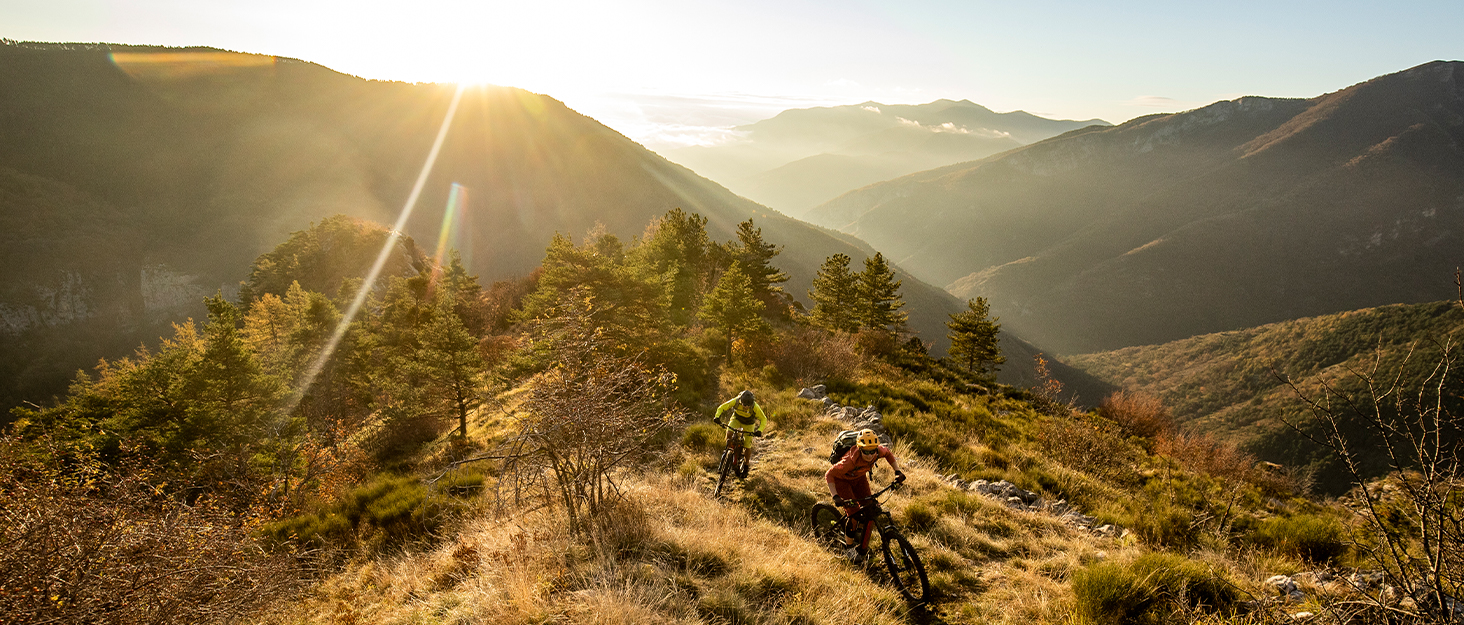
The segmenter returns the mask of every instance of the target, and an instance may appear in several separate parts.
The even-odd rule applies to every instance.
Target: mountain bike
[[[894,522],[889,512],[880,506],[877,498],[900,485],[898,481],[869,496],[851,501],[857,502],[872,501],[873,505],[863,507],[854,518],[847,517],[841,508],[829,503],[819,502],[810,509],[814,535],[819,542],[830,548],[844,549],[847,544],[844,539],[847,535],[857,544],[861,540],[865,523],[872,518],[881,539],[881,551],[885,565],[894,585],[911,604],[921,605],[930,597],[930,588],[925,569],[915,550]]]
[[[728,430],[725,446],[718,465],[718,476],[713,496],[719,498],[729,474],[737,470],[735,459],[743,446],[744,436],[753,432],[736,428],[725,424],[717,423],[722,428]],[[746,478],[746,471],[751,469],[747,466],[748,459],[744,456],[742,478]]]

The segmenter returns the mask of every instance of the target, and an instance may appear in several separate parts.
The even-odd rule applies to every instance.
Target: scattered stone
[[[1379,587],[1385,579],[1385,574],[1380,571],[1358,571],[1345,578],[1349,585],[1356,589],[1363,591],[1369,591]]]
[[[1302,611],[1290,615],[1290,618],[1297,621],[1306,621],[1311,619],[1315,616],[1314,613],[1306,611]]]
[[[797,396],[799,398],[807,399],[815,401],[823,401],[827,399],[826,386],[821,384],[816,386],[801,389]]]
[[[1295,581],[1290,577],[1283,575],[1275,575],[1265,581],[1265,584],[1275,589],[1281,595],[1285,597],[1290,603],[1299,603],[1305,600],[1305,595],[1301,591]]]
[[[1331,572],[1325,571],[1315,571],[1298,573],[1292,576],[1292,579],[1300,585],[1307,585],[1320,586],[1336,578]]]

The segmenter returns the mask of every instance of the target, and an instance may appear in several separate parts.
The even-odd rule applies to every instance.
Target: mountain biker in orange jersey
[[[739,450],[739,458],[734,458],[740,477],[747,478],[752,452],[753,436],[762,437],[766,427],[766,415],[749,390],[743,390],[739,395],[719,406],[714,416],[714,423],[723,424],[722,415],[728,411],[732,412],[731,418],[726,422],[727,426],[743,430],[751,430],[750,434],[743,435],[742,445]],[[728,432],[729,439],[737,434]]]
[[[884,458],[894,470],[896,482],[903,482],[905,477],[894,454],[885,446],[880,444],[878,436],[869,428],[860,432],[856,445],[849,450],[840,461],[831,467],[825,474],[825,480],[836,505],[845,509],[846,516],[851,519],[859,519],[858,513],[868,506],[873,506],[873,502],[855,500],[870,496],[871,492],[867,474],[875,465],[880,458]],[[861,562],[866,552],[874,520],[872,516],[865,520],[860,545],[854,546],[851,538],[846,537],[847,555],[851,561]]]

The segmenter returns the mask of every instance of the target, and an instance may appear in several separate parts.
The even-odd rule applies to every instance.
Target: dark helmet
[[[739,394],[738,399],[739,403],[745,406],[752,406],[754,403],[754,398],[752,392],[745,390]]]

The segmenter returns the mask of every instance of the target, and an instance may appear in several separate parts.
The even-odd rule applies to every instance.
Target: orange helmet
[[[863,429],[860,433],[857,440],[857,444],[861,450],[877,449],[880,445],[880,440],[873,430],[869,429]]]

